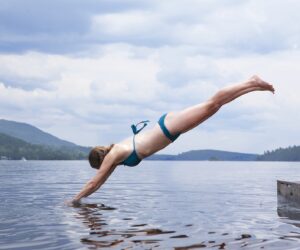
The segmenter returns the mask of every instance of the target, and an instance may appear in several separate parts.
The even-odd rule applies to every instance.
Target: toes
[[[273,85],[270,85],[270,89],[273,93],[274,94],[275,93],[275,89],[274,89]]]

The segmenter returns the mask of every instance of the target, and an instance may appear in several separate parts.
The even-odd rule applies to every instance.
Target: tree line
[[[79,150],[75,148],[67,147],[56,147],[43,145],[31,144],[19,139],[0,133],[0,156],[12,160],[19,160],[24,157],[28,160],[81,160],[87,158],[87,153]]]
[[[280,148],[270,151],[265,151],[263,155],[258,156],[257,160],[262,161],[300,161],[300,146],[297,146],[293,145],[295,146],[290,146],[286,148]]]

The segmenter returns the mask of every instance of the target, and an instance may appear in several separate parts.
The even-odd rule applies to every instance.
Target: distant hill
[[[35,127],[31,125],[24,123],[0,119],[0,133],[6,134],[13,137],[18,138],[29,143],[34,144],[40,144],[52,146],[65,146],[72,147],[76,146],[76,144],[63,140],[60,139]]]
[[[166,160],[187,161],[199,161],[206,160],[219,161],[217,160],[224,161],[255,161],[258,156],[257,154],[240,153],[236,152],[232,152],[216,150],[193,150],[174,155],[159,155],[159,154],[151,156],[146,159],[151,160]]]
[[[271,151],[267,151],[263,153],[265,154],[259,156],[258,159],[260,161],[300,161],[300,146],[289,146],[291,147],[283,148],[279,148]]]
[[[45,145],[49,146],[56,147],[74,148],[80,151],[87,153],[89,150],[89,148],[76,145],[76,144],[60,139],[33,126],[25,123],[18,122],[0,119],[0,133],[20,139],[31,144]]]
[[[166,160],[175,160],[176,155],[160,154],[155,154],[150,156],[144,159],[147,160],[157,160],[161,161]]]
[[[19,160],[23,158],[23,157],[29,160],[75,160],[86,159],[87,155],[84,153],[74,148],[72,149],[67,147],[63,147],[59,148],[46,145],[42,145],[32,144],[26,142],[20,139],[12,137],[2,133],[0,133],[0,154],[1,158],[4,158],[12,160]]]

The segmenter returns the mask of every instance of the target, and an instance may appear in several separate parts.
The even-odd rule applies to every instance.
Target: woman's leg
[[[214,114],[225,104],[230,102],[238,97],[250,92],[255,91],[270,91],[274,93],[274,89],[272,85],[265,82],[256,76],[255,76],[246,81],[246,82],[225,87],[220,90],[211,98],[207,101],[203,103],[187,108],[179,112],[174,113],[172,112],[167,115],[165,122],[165,124],[171,134],[184,133],[197,126]]]

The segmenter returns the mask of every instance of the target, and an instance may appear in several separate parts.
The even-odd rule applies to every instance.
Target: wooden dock
[[[280,201],[284,200],[288,202],[299,203],[300,206],[300,182],[291,182],[287,181],[277,180],[277,192],[278,198]]]

